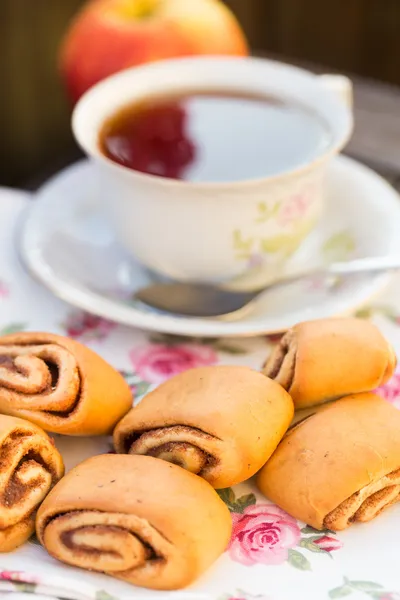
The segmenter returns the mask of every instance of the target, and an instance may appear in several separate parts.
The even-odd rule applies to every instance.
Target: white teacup
[[[351,98],[351,84],[345,77],[320,77],[304,70],[269,60],[249,58],[196,57],[154,63],[118,73],[90,89],[79,102],[73,116],[73,131],[78,142],[99,168],[103,203],[120,242],[145,266],[158,273],[177,280],[213,281],[233,278],[245,274],[257,263],[273,271],[295,251],[317,222],[323,206],[324,178],[329,160],[343,148],[352,133],[352,116],[348,104],[338,97],[337,91]],[[221,183],[195,183],[158,177],[138,172],[116,164],[102,154],[99,145],[99,133],[105,121],[123,107],[148,96],[185,90],[213,90],[275,96],[306,106],[324,120],[330,131],[330,142],[321,154],[292,171],[260,179]]]

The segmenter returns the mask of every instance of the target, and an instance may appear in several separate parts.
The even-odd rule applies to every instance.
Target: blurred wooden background
[[[226,0],[240,18],[254,48],[270,51],[284,56],[313,61],[332,68],[370,77],[393,83],[400,84],[400,0]]]
[[[36,180],[72,160],[78,154],[69,130],[69,109],[57,73],[57,51],[60,39],[70,19],[84,0],[0,0],[0,79],[2,83],[2,92],[0,96],[0,185],[22,185],[29,181],[33,185]],[[239,17],[250,40],[253,49],[300,61],[310,61],[330,69],[359,74],[400,85],[400,0],[226,0]]]

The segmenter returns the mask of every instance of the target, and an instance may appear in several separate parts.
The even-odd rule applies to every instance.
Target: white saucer
[[[252,312],[238,320],[184,318],[161,314],[131,301],[133,291],[149,282],[150,276],[145,269],[131,260],[116,241],[113,233],[97,207],[98,192],[96,172],[89,162],[83,161],[60,173],[40,190],[20,228],[19,247],[23,261],[32,274],[56,295],[70,303],[100,316],[125,324],[166,333],[204,337],[247,336],[283,331],[299,321],[349,313],[381,290],[390,279],[390,274],[351,277],[328,289],[319,282],[297,284],[269,292],[258,303]],[[332,162],[328,179],[327,207],[323,221],[295,256],[292,264],[310,267],[323,261],[340,260],[355,257],[400,253],[400,200],[398,194],[381,178],[372,171],[349,158],[339,157]]]

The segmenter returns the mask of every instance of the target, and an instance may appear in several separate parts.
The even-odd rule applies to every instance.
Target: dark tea
[[[101,151],[110,159],[131,169],[152,175],[195,182],[228,182],[262,178],[288,171],[310,162],[327,148],[330,142],[330,132],[328,127],[318,115],[300,105],[275,98],[223,92],[196,92],[158,97],[152,97],[125,107],[104,123],[99,140]]]

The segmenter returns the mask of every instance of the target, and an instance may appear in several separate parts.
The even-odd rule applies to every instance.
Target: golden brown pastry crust
[[[329,406],[338,400],[331,400],[322,404],[310,406],[302,409],[296,410],[289,428],[289,430],[295,426],[298,423],[304,420],[308,417],[313,415],[320,411]]]
[[[70,435],[98,435],[110,433],[117,422],[132,406],[132,393],[121,375],[100,357],[88,348],[73,340],[62,336],[46,333],[33,333],[29,332],[9,335],[0,338],[0,412],[21,417],[33,422],[48,431]]]
[[[358,521],[369,521],[400,497],[400,411],[375,394],[365,393],[344,398],[321,409],[290,429],[271,458],[258,475],[257,484],[262,493],[293,516],[318,529],[341,530]]]
[[[33,534],[35,527],[35,511],[55,483],[63,476],[64,468],[61,456],[51,440],[43,430],[33,424],[18,418],[0,415],[0,552],[9,552],[24,543]]]
[[[296,410],[354,393],[372,391],[390,379],[396,367],[396,357],[393,349],[374,324],[365,320],[353,318],[325,319],[301,323],[295,326],[285,334],[263,367],[263,373],[281,384],[290,394],[293,399]]]
[[[99,571],[140,586],[158,589],[177,589],[187,586],[212,564],[226,548],[230,538],[232,523],[228,509],[208,483],[175,465],[151,457],[118,455],[101,455],[85,461],[73,469],[54,489],[42,505],[37,517],[37,537],[52,556],[69,564]]]
[[[288,427],[293,415],[293,403],[289,395],[278,385],[261,374],[246,367],[228,366],[216,366],[193,369],[174,377],[149,394],[125,416],[115,429],[114,438],[115,447],[118,453],[145,454],[152,455],[177,464],[206,479],[214,488],[225,488],[245,480],[259,470],[275,449]]]

